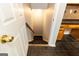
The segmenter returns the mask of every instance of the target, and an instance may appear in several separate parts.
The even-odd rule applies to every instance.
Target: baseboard
[[[47,44],[52,47],[56,47],[56,45],[54,44]]]
[[[29,44],[29,46],[48,46],[48,44]]]
[[[33,34],[33,36],[44,36],[41,34]]]
[[[33,41],[33,39],[31,40],[29,40],[29,42]]]

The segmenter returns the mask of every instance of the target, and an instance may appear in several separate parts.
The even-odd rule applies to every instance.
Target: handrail
[[[30,29],[34,34],[34,32],[31,27],[30,27],[28,23],[26,23],[27,28]]]

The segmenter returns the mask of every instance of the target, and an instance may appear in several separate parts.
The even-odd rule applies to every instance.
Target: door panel
[[[0,13],[1,11],[0,16],[1,16],[0,19],[1,24],[0,27],[0,35],[10,35],[14,37],[14,40],[12,42],[8,42],[4,44],[1,44],[0,42],[0,53],[8,53],[9,57],[10,55],[15,56],[21,55],[22,56],[27,54],[28,46],[28,42],[27,33],[26,29],[27,29],[25,26],[24,18],[25,20],[24,15],[22,15],[18,17],[15,15],[20,13],[19,12],[15,13],[17,12],[13,9],[16,9],[18,12],[18,9],[13,6],[16,6],[16,4],[11,4],[7,3],[9,4],[0,4]],[[18,8],[20,6],[18,3]],[[22,11],[21,13],[23,14]],[[25,48],[26,46],[26,50]]]
[[[0,4],[0,8],[2,12],[3,18],[2,19],[3,23],[13,20],[14,20],[13,17],[14,19],[13,12],[11,5],[6,3],[7,4]],[[7,8],[7,9],[6,10],[6,8]]]

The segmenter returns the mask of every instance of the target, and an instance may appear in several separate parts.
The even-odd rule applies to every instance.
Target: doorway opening
[[[49,34],[50,34],[51,22],[52,22],[52,18],[53,18],[53,11],[54,11],[54,3],[26,3],[22,5],[24,6],[24,14],[25,14],[26,23],[27,27],[29,27],[31,29],[31,31],[28,29],[28,31],[30,31],[28,32],[28,36],[30,36],[31,35],[31,37],[29,38],[29,44],[47,44],[48,46]],[[30,33],[29,32],[30,32]]]

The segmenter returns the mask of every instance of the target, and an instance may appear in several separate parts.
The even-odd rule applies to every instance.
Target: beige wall
[[[31,18],[33,21],[33,29],[35,33],[35,35],[42,35],[43,33],[43,20],[42,16],[43,18],[42,12],[43,14],[42,10],[38,9],[34,9],[33,11],[32,9],[32,18]]]
[[[31,14],[32,14],[31,11],[30,4],[23,4],[24,9],[24,13],[26,21],[30,26],[32,29],[33,26],[32,25]]]
[[[40,15],[38,11],[33,11],[33,8],[31,11],[30,6],[29,4],[24,4],[24,8],[25,12],[26,22],[30,24],[32,28],[35,32],[35,34],[40,35],[42,34],[45,40],[48,41],[49,37],[50,30],[52,17],[53,16],[53,12],[54,8],[53,8],[52,4],[48,5],[48,9],[42,9],[42,13]],[[39,15],[36,15],[37,14]]]
[[[42,12],[40,15],[39,13],[36,9],[35,12],[32,8],[31,10],[30,4],[24,4],[24,13],[26,20],[26,21],[34,31],[36,33],[34,34],[39,34],[39,35],[43,33],[43,25]]]
[[[50,4],[49,7],[47,10],[44,10],[44,14],[43,25],[43,39],[48,42],[50,31],[51,24],[53,17],[53,11],[54,9]]]

